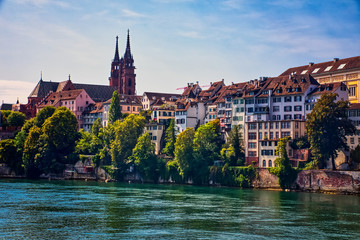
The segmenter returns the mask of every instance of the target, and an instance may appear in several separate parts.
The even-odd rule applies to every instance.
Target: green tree
[[[279,184],[282,189],[291,188],[291,187],[297,176],[297,172],[291,165],[291,163],[287,153],[287,145],[289,141],[290,137],[286,137],[279,140],[276,150],[276,155],[278,155],[279,156],[275,159],[275,163],[276,167],[270,168],[270,172],[278,176],[279,178]]]
[[[51,106],[46,106],[37,113],[35,119],[34,118],[34,123],[37,127],[41,128],[44,123],[46,120],[47,119],[53,115],[56,109],[55,107]]]
[[[322,95],[318,102],[315,105],[311,113],[307,117],[306,127],[311,150],[314,159],[318,165],[319,168],[323,168],[326,164],[327,160],[331,158],[332,165],[332,169],[335,169],[335,158],[337,155],[337,150],[341,149],[348,150],[348,147],[346,143],[346,135],[350,135],[354,134],[356,129],[348,118],[346,112],[349,105],[348,101],[343,101],[341,100],[336,102],[337,94],[333,93]]]
[[[360,162],[360,145],[358,145],[355,149],[351,150],[350,154],[351,162],[352,163],[356,165],[358,165]]]
[[[13,112],[9,110],[1,110],[1,119],[0,124],[1,122],[1,126],[3,129],[7,129],[6,128],[8,125],[9,127],[8,120],[9,115]]]
[[[113,167],[118,170],[114,177],[120,179],[122,178],[127,166],[127,162],[128,158],[132,155],[132,149],[136,146],[138,137],[142,134],[145,126],[145,118],[138,115],[131,114],[121,121],[116,121],[114,124],[114,131],[115,139],[110,143],[110,147],[112,163]]]
[[[25,114],[24,114],[21,112],[11,112],[7,119],[8,123],[9,126],[20,127],[24,125],[25,121]]]
[[[187,128],[187,129],[179,134],[175,143],[175,149],[174,154],[176,163],[179,168],[180,175],[185,179],[189,176],[191,175],[191,167],[193,166],[194,158],[193,154],[194,140],[195,132],[193,128]]]
[[[97,137],[99,137],[100,131],[100,130],[102,127],[101,119],[99,118],[97,118],[93,124],[92,129],[92,134],[93,134]]]
[[[109,123],[113,124],[114,122],[118,120],[122,117],[120,103],[118,92],[118,91],[115,90],[113,93],[109,110]]]
[[[164,153],[169,156],[173,157],[174,156],[175,144],[176,140],[175,127],[175,123],[174,119],[171,119],[168,128],[166,129],[165,136],[165,141],[166,143],[162,153]]]
[[[77,141],[75,149],[76,153],[81,154],[83,154],[88,155],[92,153],[91,148],[92,134],[88,132],[81,130],[79,132],[80,136],[78,141]]]
[[[21,154],[17,149],[17,147],[15,143],[15,140],[11,139],[7,139],[5,140],[1,140],[0,143],[0,163],[5,163],[13,170],[17,173],[20,173],[22,169],[22,163]]]
[[[234,166],[234,165],[238,165],[243,166],[245,162],[245,156],[243,146],[243,141],[242,134],[239,127],[236,124],[231,130],[229,133],[227,141],[230,146],[227,150],[227,158],[229,161],[229,165]]]
[[[24,144],[23,157],[23,164],[25,171],[26,175],[29,177],[37,177],[41,172],[41,171],[39,167],[37,159],[37,155],[39,154],[39,140],[40,136],[42,133],[40,128],[36,126],[33,126],[29,131],[28,135]]]
[[[17,151],[22,153],[24,149],[24,146],[26,139],[28,136],[30,129],[34,126],[35,118],[34,118],[27,120],[19,132],[15,137],[15,143],[18,149],[19,150]]]
[[[156,176],[157,176],[156,172],[157,166],[157,158],[155,154],[155,148],[152,142],[151,141],[149,133],[146,133],[139,137],[136,145],[132,152],[132,156],[130,158],[131,162],[133,162],[139,171],[141,175],[144,179],[149,180],[156,181]]]

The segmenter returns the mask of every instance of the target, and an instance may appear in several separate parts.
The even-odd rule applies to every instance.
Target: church
[[[119,56],[118,39],[118,35],[116,38],[115,55],[113,61],[112,59],[109,81],[109,85],[99,85],[76,83],[71,82],[70,74],[68,80],[59,82],[45,81],[41,78],[28,97],[28,102],[25,107],[24,112],[28,119],[34,117],[38,110],[38,106],[63,106],[62,104],[72,103],[74,108],[77,109],[76,102],[70,101],[75,96],[70,96],[71,92],[66,91],[80,90],[84,90],[89,99],[88,103],[93,102],[104,102],[110,100],[115,89],[124,97],[128,96],[133,98],[136,93],[136,78],[134,62],[130,46],[130,34],[128,29],[126,47],[124,55],[120,58]]]

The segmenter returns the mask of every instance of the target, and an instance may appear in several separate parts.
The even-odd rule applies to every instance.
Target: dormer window
[[[261,93],[264,95],[268,95],[268,90],[264,91]]]
[[[314,69],[315,70],[311,73],[317,73],[320,69],[321,68],[318,68]]]
[[[302,75],[306,74],[308,70],[304,70],[301,72],[301,76]]]
[[[286,85],[286,84],[285,80],[283,83],[282,81],[282,85]]]
[[[295,88],[296,93],[297,92],[301,92],[301,88],[300,87],[296,87],[298,88]]]
[[[287,88],[287,92],[292,92],[292,88],[290,87],[291,88]]]
[[[278,93],[282,93],[282,88],[279,88],[279,90],[278,88],[276,92]]]
[[[254,95],[254,92],[250,92],[249,95]]]
[[[306,79],[304,77],[303,79],[302,77],[301,82],[306,83]]]
[[[329,71],[332,67],[333,66],[329,66],[323,71],[327,72],[325,71]]]

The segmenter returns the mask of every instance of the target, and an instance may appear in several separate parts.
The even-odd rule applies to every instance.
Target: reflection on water
[[[157,185],[68,181],[0,180],[0,239],[155,239],[276,239],[280,238],[317,239],[360,239],[360,196],[344,196],[307,193],[281,192],[186,186]]]

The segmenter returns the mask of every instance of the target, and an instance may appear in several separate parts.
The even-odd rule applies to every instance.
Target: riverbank
[[[291,191],[314,192],[332,194],[343,194],[360,195],[360,171],[342,171],[320,170],[304,170],[299,172],[297,178],[290,190]],[[58,180],[73,180],[96,181],[113,181],[103,168],[95,168],[90,172],[75,170],[84,168],[79,162],[75,167],[67,169],[61,174],[44,174],[40,176],[41,179]],[[267,168],[256,168],[256,175],[251,184],[252,188],[267,190],[276,190],[281,191],[278,177],[270,172]],[[0,165],[0,178],[27,178],[23,175],[17,175],[4,165]],[[132,174],[127,176],[124,180],[126,182],[141,182],[137,175]],[[171,181],[160,180],[159,184],[172,184],[175,182]],[[209,182],[210,186],[222,186],[215,182]],[[186,184],[193,184],[190,182]]]

